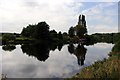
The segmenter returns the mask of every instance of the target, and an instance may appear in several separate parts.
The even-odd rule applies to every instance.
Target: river
[[[87,46],[83,46],[76,44],[69,44],[59,47],[57,47],[51,50],[48,49],[43,46],[39,47],[40,46],[33,47],[21,45],[17,45],[11,49],[2,48],[2,46],[0,46],[0,53],[1,51],[0,58],[1,56],[0,60],[2,69],[1,72],[3,74],[7,74],[7,77],[10,78],[63,78],[70,77],[73,75],[74,75],[82,70],[82,68],[83,68],[92,64],[96,61],[101,60],[102,60],[109,57],[108,54],[111,50],[113,46],[113,44],[103,43],[98,43],[96,44]]]

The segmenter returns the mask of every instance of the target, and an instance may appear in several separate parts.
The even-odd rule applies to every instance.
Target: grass
[[[120,80],[120,39],[114,46],[109,54],[110,57],[107,59],[102,60],[104,61],[98,61],[96,62],[92,65],[84,68],[81,72],[76,74],[76,75],[71,78],[67,79],[70,80],[74,80],[82,78],[83,79],[87,79],[85,78],[90,79],[97,78],[98,79],[99,78],[104,80],[109,79],[113,79],[118,80],[119,79]]]
[[[79,73],[78,73],[74,76],[71,78],[69,79],[71,80],[75,80],[79,78],[99,78],[105,80],[103,79],[115,78],[117,80],[120,78],[120,52],[112,52],[114,51],[110,52],[109,56],[110,55],[111,56],[107,59],[102,60],[104,61],[98,61],[96,62],[92,65],[85,68]]]

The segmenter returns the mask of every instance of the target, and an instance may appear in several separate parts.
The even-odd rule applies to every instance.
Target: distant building
[[[78,25],[82,25],[82,26],[86,27],[86,24],[85,15],[81,15],[79,16]]]

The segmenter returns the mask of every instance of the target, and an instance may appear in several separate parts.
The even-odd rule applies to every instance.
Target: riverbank
[[[98,61],[96,62],[92,65],[85,68],[79,73],[78,73],[69,80],[75,80],[79,78],[100,78],[104,79],[109,78],[116,78],[116,80],[118,80],[119,77],[120,79],[120,67],[119,69],[120,63],[120,49],[119,51],[120,47],[120,41],[116,43],[114,47],[113,47],[111,52],[109,54],[110,57],[107,59],[102,60],[104,61]]]

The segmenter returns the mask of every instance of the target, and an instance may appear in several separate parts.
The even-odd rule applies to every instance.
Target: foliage
[[[13,34],[6,33],[8,34],[3,34],[2,37],[2,44],[12,42],[14,42],[16,38]]]
[[[85,68],[81,71],[82,72],[73,77],[73,80],[76,78],[98,78],[102,79],[111,78],[119,78],[120,74],[119,75],[120,69],[118,64],[120,64],[120,59],[119,61],[117,57],[112,57],[107,60],[106,59],[103,61],[99,61],[94,64],[91,66]]]
[[[69,31],[68,32],[68,33],[71,38],[75,36],[75,31],[74,27],[70,27]]]
[[[119,40],[112,49],[113,52],[120,52],[120,40]]]
[[[15,36],[12,34],[4,34],[3,36],[2,34],[2,39],[5,40],[15,40]]]
[[[86,35],[85,37],[86,41],[85,45],[92,45],[96,43],[97,43],[96,38],[92,35]]]
[[[48,33],[50,33],[50,38],[52,42],[58,42],[59,41],[57,32],[54,30],[52,30]]]
[[[120,38],[120,33],[94,33],[96,34],[92,34],[92,35],[97,42],[103,42],[112,43],[116,43]]]
[[[63,34],[62,36],[61,30],[58,34],[58,39],[61,40],[63,39]]]
[[[21,33],[21,35],[26,37],[30,37],[41,40],[48,40],[50,38],[49,29],[49,25],[45,22],[41,22],[36,25],[30,25],[25,28],[24,27]]]
[[[120,73],[119,74],[120,70],[119,66],[120,62],[120,49],[119,51],[120,47],[120,37],[116,43],[115,41],[115,44],[113,48],[112,47],[112,52],[110,52],[109,56],[111,56],[107,59],[102,60],[104,61],[98,61],[96,62],[92,65],[85,68],[79,73],[78,73],[69,80],[74,80],[80,78],[78,79],[83,78],[99,78],[105,80],[103,79],[108,79],[112,78],[119,79]],[[96,37],[98,37],[98,35],[100,36],[102,34],[98,34],[97,35]],[[116,33],[114,34],[112,35],[114,35],[118,34]],[[118,38],[116,37],[118,36],[114,37],[114,38]]]
[[[65,44],[69,42],[69,37],[67,33],[65,32],[62,34],[63,38],[63,43]]]
[[[68,41],[68,37],[67,33],[62,34],[61,30],[58,34],[55,30],[53,30],[49,31],[49,25],[45,22],[39,22],[38,24],[34,25],[30,25],[25,28],[24,27],[21,33],[22,36],[25,37],[32,38],[36,40],[38,40],[42,42],[44,41],[49,42],[57,42],[55,43],[61,42],[66,43]]]
[[[120,40],[120,33],[113,33],[113,42],[116,43]]]
[[[49,32],[49,25],[45,22],[41,22],[37,24],[35,30],[34,35],[36,39],[38,39],[49,40],[49,35],[50,37]]]
[[[87,31],[86,27],[85,27],[81,25],[76,25],[75,29],[76,27],[76,31],[77,37],[78,35],[81,39],[87,32]]]
[[[99,42],[114,43],[113,44],[117,43],[117,42],[120,38],[120,33],[97,33],[90,35],[86,34],[82,35],[84,34],[81,35],[81,32],[79,36],[77,35],[73,36],[75,37],[70,37],[69,40],[71,42],[78,43],[79,42],[79,38],[82,38],[86,39],[86,41],[85,45],[89,45]],[[76,30],[77,30],[77,29],[76,28]],[[78,32],[78,34],[79,34],[79,33]],[[81,36],[82,37],[80,37],[80,36]]]
[[[55,30],[51,30],[50,33],[50,37],[53,38],[57,38],[57,32]]]
[[[28,25],[26,28],[24,27],[21,33],[21,35],[25,36],[26,37],[34,37],[34,33],[32,33],[36,31],[35,30],[36,25]]]

